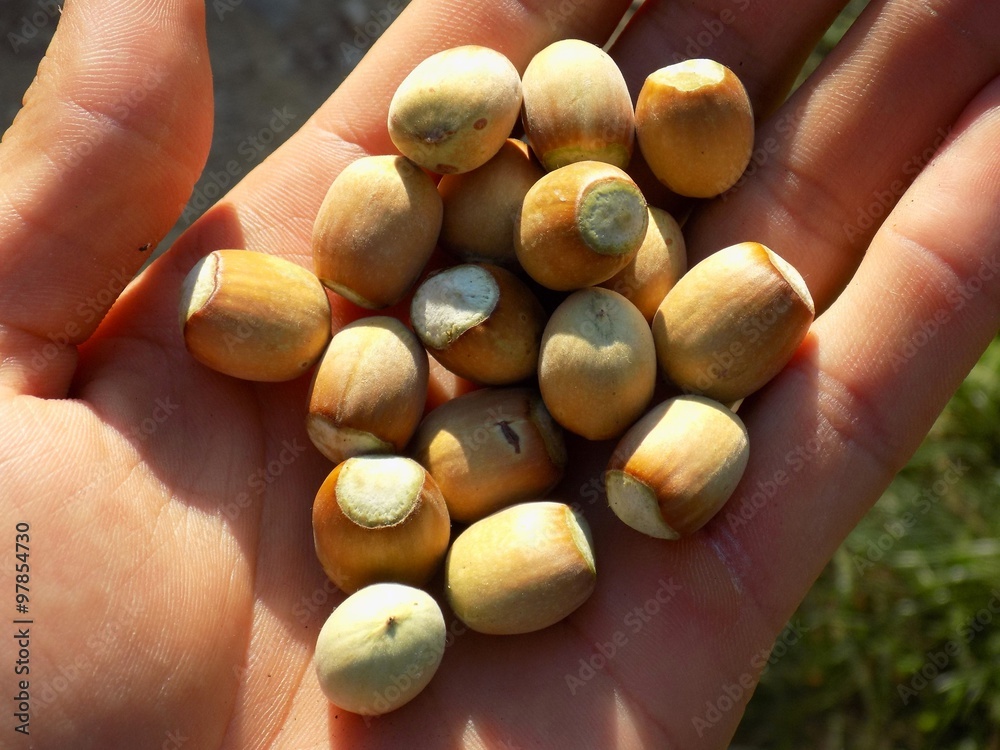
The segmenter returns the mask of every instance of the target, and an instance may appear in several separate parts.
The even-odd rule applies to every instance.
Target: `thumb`
[[[179,217],[205,161],[210,143],[212,124],[212,88],[205,33],[204,4],[198,0],[68,0],[55,35],[17,117],[0,144],[0,394],[25,393],[47,397],[65,396],[76,364],[76,346],[90,336],[121,291]]]

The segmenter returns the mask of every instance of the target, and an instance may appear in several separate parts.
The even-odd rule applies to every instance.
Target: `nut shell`
[[[648,76],[638,96],[635,109],[637,137],[643,157],[654,174],[669,189],[683,196],[706,198],[721,194],[737,182],[749,163],[754,143],[754,118],[748,94],[737,76],[727,67],[709,59],[691,59],[660,69]]]
[[[325,285],[360,306],[371,309],[380,309],[398,302],[416,282],[434,250],[441,227],[443,209],[440,196],[432,179],[407,159],[397,156],[370,156],[360,158],[347,167],[335,178],[319,210],[313,229],[312,247],[315,272]]]
[[[652,399],[656,381],[656,358],[653,338],[648,325],[636,307],[620,294],[601,288],[590,288],[573,293],[553,312],[543,334],[538,373],[541,394],[550,413],[565,428],[588,439],[599,440],[618,437],[642,414]]]
[[[682,390],[705,395],[724,403],[735,402],[758,390],[785,366],[806,335],[814,317],[814,305],[806,284],[794,268],[775,253],[759,243],[745,242],[718,251],[691,268],[664,298],[654,317],[652,329],[661,371]]]
[[[213,251],[197,263],[184,280],[179,307],[181,328],[186,348],[198,361],[219,372],[248,380],[269,382],[291,380],[304,374],[321,355],[330,338],[330,304],[323,287],[312,273],[289,261],[260,252],[235,249]]]
[[[367,587],[350,596],[331,613],[317,638],[314,662],[319,685],[327,699],[341,708],[362,715],[380,715],[396,709],[410,701],[424,689],[437,671],[444,654],[447,634],[443,614],[437,603],[425,591],[400,584],[382,583]]]
[[[465,264],[445,269],[431,275],[416,289],[411,304],[411,319],[415,332],[429,352],[448,370],[473,382],[486,385],[507,385],[532,377],[537,367],[539,346],[546,319],[545,310],[532,291],[514,274],[498,266],[487,264]]]
[[[553,43],[536,54],[525,70],[522,81],[523,97],[522,119],[531,148],[545,168],[550,171],[574,162],[592,160],[605,162],[626,170],[631,157],[635,136],[634,110],[626,82],[614,60],[598,46],[578,39],[565,39]]]
[[[476,45],[466,45],[445,50],[430,56],[416,66],[401,83],[390,102],[388,120],[389,137],[400,152],[431,172],[449,174],[469,171],[486,163],[499,151],[510,134],[520,112],[522,97],[521,82],[516,67],[498,51]]]
[[[537,391],[531,388],[488,388],[460,396],[431,411],[421,423],[412,441],[411,455],[425,467],[439,485],[453,519],[465,522],[475,521],[508,505],[543,497],[562,477],[568,459],[562,430],[547,411]]]
[[[534,183],[543,176],[544,171],[530,154],[526,145],[520,141],[508,139],[497,154],[481,167],[461,174],[444,175],[437,185],[445,207],[439,244],[449,253],[464,262],[487,262],[509,267],[517,267],[517,260],[514,245],[514,225],[525,195]]]
[[[468,627],[482,633],[503,635],[532,632],[549,626],[563,619],[584,603],[594,590],[596,571],[590,531],[582,515],[562,503],[540,501],[512,506],[476,522],[459,535],[449,551],[445,569],[447,598],[454,612]]]
[[[645,237],[648,221],[645,199],[632,179],[616,166],[595,161],[577,162],[548,173],[527,191],[515,228],[515,249],[519,263],[533,279],[547,288],[560,291],[580,289],[606,281],[631,261]]]
[[[669,213],[658,208],[650,207],[648,228],[643,242],[632,261],[614,276],[601,284],[601,286],[620,293],[636,306],[647,321],[651,322],[659,305],[670,290],[687,270],[686,244],[679,224]]]
[[[438,568],[445,554],[450,536],[450,521],[444,500],[432,477],[417,463],[405,457],[374,455],[351,458],[335,467],[317,492],[312,511],[313,533],[317,556],[328,577],[343,591],[350,593],[373,583],[389,581],[418,586],[425,584]]]
[[[310,391],[306,427],[312,442],[331,461],[339,463],[353,456],[369,453],[398,453],[403,451],[421,419],[428,396],[429,363],[427,355],[416,336],[397,319],[385,316],[372,316],[348,324],[334,335],[317,368]]]
[[[746,429],[739,417],[721,404],[700,396],[680,396],[666,401],[653,408],[624,435],[612,455],[605,476],[605,483],[609,505],[618,517],[631,527],[653,537],[672,539],[695,532],[710,520],[732,494],[744,473],[749,458],[749,443]]]

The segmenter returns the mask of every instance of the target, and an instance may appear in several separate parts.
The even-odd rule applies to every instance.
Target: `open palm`
[[[725,747],[772,645],[830,555],[910,455],[999,326],[1000,297],[1000,5],[972,0],[875,2],[815,75],[784,102],[799,66],[843,2],[648,2],[613,51],[635,94],[648,72],[686,56],[710,56],[732,67],[745,82],[758,112],[757,150],[749,173],[732,192],[693,213],[685,229],[693,259],[742,239],[764,242],[801,269],[823,314],[789,368],[741,409],[751,435],[751,464],[738,492],[710,525],[689,540],[671,544],[640,536],[613,518],[600,491],[601,450],[576,443],[575,468],[554,496],[581,507],[594,528],[599,576],[594,596],[568,620],[536,634],[498,638],[469,633],[449,613],[450,643],[432,686],[400,711],[367,722],[326,702],[310,665],[317,629],[342,596],[324,579],[311,545],[310,504],[329,467],[304,434],[306,381],[263,386],[222,377],[193,362],[182,346],[176,312],[179,284],[196,259],[216,248],[245,247],[283,255],[308,267],[312,219],[333,176],[361,154],[393,152],[385,127],[388,100],[399,81],[422,58],[442,48],[473,42],[500,49],[522,70],[534,52],[560,37],[604,42],[629,4],[628,0],[506,3],[415,0],[320,111],[119,296],[122,287],[179,215],[204,162],[211,131],[211,83],[204,37],[204,5],[196,0],[78,0],[68,2],[52,47],[0,152],[0,522],[4,581],[13,577],[15,531],[28,528],[30,586],[30,624],[30,737],[3,728],[2,747],[71,748]],[[4,636],[0,662],[14,664],[18,643]]]

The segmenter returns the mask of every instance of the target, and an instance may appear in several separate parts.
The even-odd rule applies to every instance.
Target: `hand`
[[[204,34],[204,4],[193,0],[78,0],[68,3],[47,58],[0,150],[0,528],[6,536],[3,580],[12,575],[16,524],[30,527],[30,675],[30,739],[4,728],[5,746],[47,748],[457,747],[721,748],[732,734],[773,641],[833,552],[911,454],[1000,323],[1000,59],[1000,6],[979,2],[873,4],[815,75],[785,103],[781,103],[803,60],[842,3],[732,0],[711,4],[648,3],[614,49],[635,93],[648,72],[692,54],[724,61],[745,81],[760,117],[755,162],[736,189],[694,212],[686,228],[692,260],[733,242],[752,238],[771,246],[802,271],[823,314],[789,368],[740,410],[751,432],[752,460],[739,492],[705,530],[682,542],[666,543],[637,535],[612,516],[598,490],[603,456],[581,459],[556,496],[581,505],[595,530],[599,576],[594,597],[565,622],[531,636],[492,638],[467,632],[449,615],[453,638],[428,691],[394,714],[367,722],[325,702],[310,663],[316,632],[341,596],[325,581],[312,549],[309,506],[330,465],[308,444],[303,425],[306,382],[260,386],[213,374],[186,355],[175,321],[179,284],[196,259],[216,248],[245,247],[281,254],[308,267],[311,221],[337,171],[362,154],[393,152],[384,123],[393,88],[420,59],[438,49],[473,42],[498,48],[523,69],[533,52],[563,36],[605,41],[630,2],[577,0],[519,4],[415,0],[334,95],[285,146],[249,175],[122,293],[121,288],[177,219],[207,156],[213,97]],[[0,663],[18,660],[17,642],[3,637]],[[8,671],[4,695],[19,689]]]

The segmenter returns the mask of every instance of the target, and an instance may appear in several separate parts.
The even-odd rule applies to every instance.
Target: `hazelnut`
[[[536,54],[529,63],[522,78],[523,96],[522,119],[529,144],[546,170],[551,171],[574,162],[592,160],[605,162],[626,170],[632,153],[635,136],[634,113],[630,94],[622,73],[611,57],[599,47],[580,39],[564,39],[551,44]]]
[[[445,50],[430,56],[415,67],[401,83],[390,102],[388,120],[389,137],[400,152],[431,172],[449,174],[469,171],[486,163],[498,152],[510,134],[519,114],[522,100],[521,82],[516,68],[504,55],[492,49],[475,45],[466,45]]]
[[[648,412],[624,435],[612,454],[605,476],[605,483],[609,505],[616,515],[630,527],[656,538],[673,539],[696,532],[720,509],[736,488],[746,467],[749,455],[749,444],[746,429],[739,417],[721,404],[700,396],[680,396],[665,401]]]
[[[287,260],[260,252],[235,249],[213,251],[196,263],[183,282],[179,308],[181,330],[186,348],[198,361],[219,372],[242,379],[267,382],[291,380],[304,374],[321,355],[331,336],[330,307],[326,292],[312,273]]]
[[[547,174],[532,186],[525,196],[515,229],[515,250],[520,264],[533,279],[547,288],[560,291],[579,289],[606,281],[631,261],[645,237],[648,221],[645,199],[632,179],[618,167],[595,161],[583,161],[570,164]]]
[[[726,67],[710,59],[691,59],[658,70],[648,76],[637,98],[635,113],[638,143],[644,159],[657,178],[673,192],[689,197],[706,198],[721,194],[737,182],[749,163],[754,143],[754,118],[748,94],[737,76]]]
[[[416,282],[435,248],[442,221],[442,202],[432,179],[407,159],[397,156],[370,156],[358,159],[343,170],[332,183],[320,208],[313,230],[312,248],[316,274],[325,285],[360,306],[371,309],[380,309],[398,302]]]

